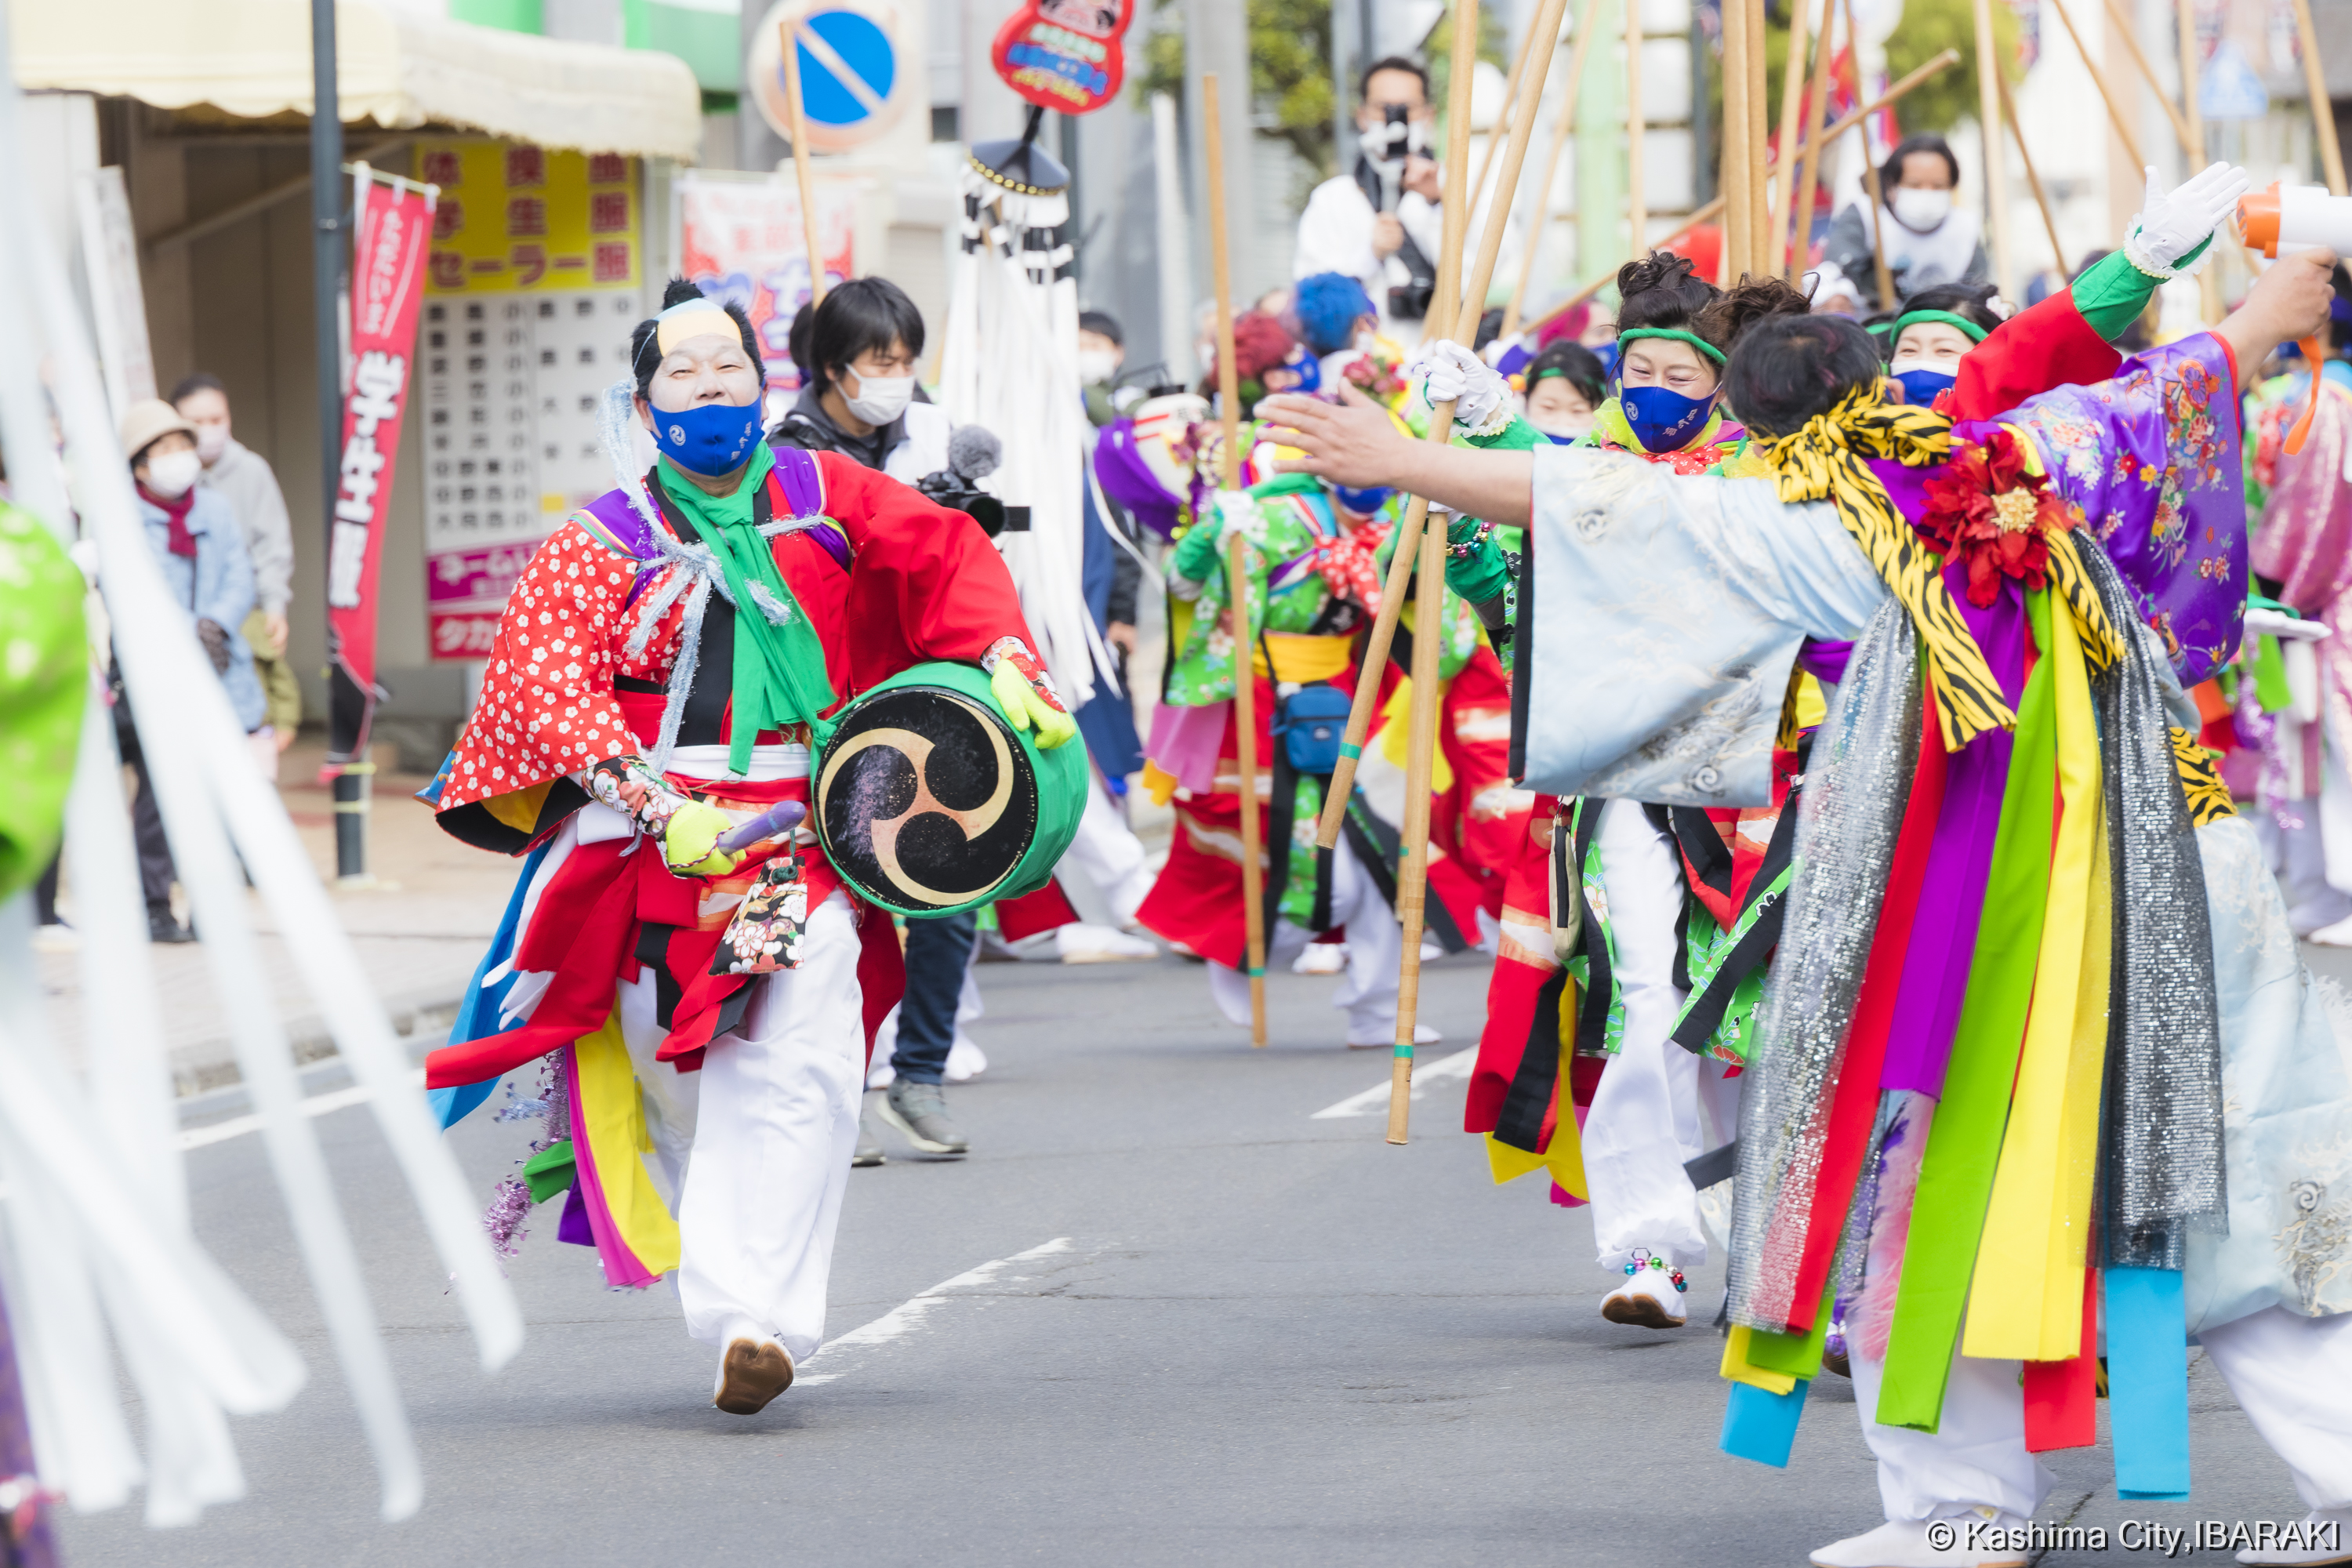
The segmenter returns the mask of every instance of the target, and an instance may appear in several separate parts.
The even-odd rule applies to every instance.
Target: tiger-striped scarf
[[[1875,383],[1851,390],[1839,403],[1793,434],[1771,440],[1764,450],[1784,503],[1828,500],[1878,574],[1904,606],[1921,638],[1948,751],[1956,751],[1990,728],[2013,729],[2017,719],[1942,578],[1940,556],[1931,552],[1899,513],[1865,458],[1891,458],[1908,467],[1926,467],[1947,459],[1951,446],[1950,419],[1924,408],[1885,403]]]

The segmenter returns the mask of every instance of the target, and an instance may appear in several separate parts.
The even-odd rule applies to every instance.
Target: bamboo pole
[[[2318,151],[2326,184],[2332,195],[2340,197],[2347,194],[2347,176],[2308,0],[2294,0],[2297,29]]]
[[[1864,129],[1863,182],[1871,210],[1871,231],[1874,285],[1880,310],[1893,310],[1896,302],[1891,270],[1885,254],[1884,222],[1888,210],[1866,124]],[[1854,24],[1853,0],[1843,0],[1847,34],[1850,41],[1858,36]],[[1858,49],[1849,54],[1855,76],[1856,96],[1860,96],[1860,69]],[[1946,56],[1956,60],[1956,52],[1947,49]]]
[[[1793,202],[1799,111],[1805,74],[1808,11],[1803,0],[1790,0],[1789,46],[1783,76],[1783,100],[1779,129],[1778,152],[1772,173],[1773,201],[1770,223],[1770,245],[1767,259],[1768,270],[1784,277],[1790,276],[1790,242],[1792,233]]]
[[[1473,195],[1469,209],[1475,213],[1478,199],[1486,192],[1486,178],[1496,166],[1496,153],[1522,109],[1519,100],[1529,58],[1538,37],[1531,26],[1513,60],[1500,117],[1489,132],[1470,184]],[[1526,112],[1532,112],[1536,105],[1525,105]]]
[[[1881,97],[1849,112],[1820,132],[1819,141],[1827,145],[1861,124],[1866,118],[1894,103],[1926,80],[1959,63],[1959,53],[1948,48],[1894,83]],[[1659,241],[1661,248],[1672,245],[1696,227],[1727,212],[1727,195],[1720,195],[1687,216],[1683,226]],[[1590,282],[1561,304],[1554,307],[1534,324],[1539,329],[1601,289],[1616,276],[1614,269]]]
[[[1726,202],[1722,256],[1727,277],[1737,277],[1746,260],[1749,240],[1750,207],[1746,172],[1748,163],[1747,97],[1748,75],[1746,65],[1747,0],[1725,0],[1721,9],[1723,112],[1717,183]]]
[[[814,213],[804,102],[798,62],[799,48],[795,35],[795,21],[790,17],[779,24],[783,58],[788,117],[792,143],[793,159],[810,278],[812,310],[823,300],[825,292],[824,264],[819,247],[816,216]]]
[[[1743,270],[1759,275],[1766,271],[1769,218],[1768,209],[1769,137],[1767,49],[1768,29],[1765,0],[1748,0],[1746,37],[1748,84],[1748,171],[1750,209],[1749,248]]]
[[[2040,212],[2053,250],[2053,263],[2061,279],[2071,277],[2053,216],[2017,118],[2011,90],[2004,79],[1997,77],[2001,110],[2010,132],[2015,141],[2026,178]]]
[[[2181,78],[2182,113],[2185,117],[2184,178],[2199,172],[2204,165],[2205,132],[2198,100],[2199,53],[2196,32],[2195,0],[2179,0],[2177,11]],[[2219,322],[2223,313],[2219,268],[2207,266],[2199,276],[2201,310],[2206,324]]]
[[[2137,39],[2135,27],[2114,0],[2105,0],[2107,16],[2116,33],[2128,52],[2141,77],[2167,115],[2185,156],[2190,161],[2192,173],[2203,164],[2201,147],[2191,131],[2190,124],[2162,86]]]
[[[1534,219],[1528,230],[1517,280],[1506,307],[1501,334],[1507,339],[1516,331],[1550,215],[1551,193],[1565,144],[1572,132],[1587,49],[1591,37],[1599,0],[1584,0],[1573,45],[1570,74],[1559,117],[1549,143],[1538,192]]]
[[[1227,542],[1228,605],[1233,626],[1244,913],[1254,1048],[1266,1046],[1265,973],[1265,948],[1261,826],[1258,816],[1255,693],[1249,630],[1249,582],[1245,541],[1237,533]],[[1219,389],[1223,430],[1219,489],[1229,491],[1240,489],[1240,413],[1225,201],[1225,180],[1218,75],[1211,71],[1202,76],[1206,187],[1216,315]]]
[[[1793,206],[1792,250],[1790,275],[1792,280],[1804,270],[1803,261],[1810,260],[1810,237],[1818,188],[1819,157],[1822,138],[1810,133],[1809,126],[1798,181],[1800,189]],[[1814,48],[1814,60],[1807,114],[1809,121],[1817,122],[1823,107],[1834,35],[1835,0],[1822,0],[1821,19]]]
[[[2095,61],[2072,21],[2063,0],[2049,0],[2077,51],[2079,57],[2106,108],[2110,121],[2134,167],[2144,168],[2146,163],[2140,145],[2121,104],[2109,85],[2100,65]],[[2126,33],[2123,36],[2146,71],[2146,61],[2137,55],[2137,46]]]
[[[1434,679],[1413,691],[1403,823],[1394,908],[1402,928],[1399,1008],[1393,1046],[1387,1142],[1406,1142],[1426,889],[1427,848],[1433,753],[1423,740],[1434,740]],[[1369,648],[1358,679],[1349,728],[1353,747],[1343,749],[1342,766],[1351,762],[1346,750],[1360,751],[1389,649],[1379,635],[1383,621],[1391,637],[1402,607],[1408,559],[1417,552],[1421,563],[1421,604],[1416,656],[1424,641],[1433,647],[1440,622],[1431,609],[1443,587],[1443,535],[1427,522],[1428,498],[1415,496],[1398,531],[1390,576],[1373,634],[1381,646]],[[1456,335],[1465,321],[1475,323],[1508,209],[1507,200],[1490,205],[1473,290],[1463,290],[1460,268],[1467,210],[1449,208],[1436,298]],[[1450,59],[1451,80],[1464,83],[1475,49],[1476,0],[1453,0],[1455,9]],[[1507,151],[1501,192],[1515,189],[1532,120],[1523,116],[1514,127]],[[1447,157],[1456,170],[1466,159],[1468,116],[1466,97],[1454,102]],[[1432,408],[1427,439],[1441,446],[1452,438],[1454,406],[1450,401]],[[1334,843],[1347,798],[1335,771],[1323,824]],[[1537,26],[1556,33],[1563,0],[1545,0]]]
[[[1999,79],[2001,65],[1996,49],[1990,0],[1974,0],[1976,61],[1979,78],[1979,109],[1980,143],[1983,149],[1987,209],[1994,274],[2003,298],[2012,300],[2019,299],[2010,238],[2007,163],[2000,135],[2002,89]],[[2185,7],[2194,0],[2180,0]]]
[[[1417,555],[1415,546],[1429,510],[1425,498],[1411,499],[1398,527],[1397,539],[1378,611],[1367,637],[1339,760],[1328,785],[1316,838],[1320,848],[1336,847],[1363,745],[1368,738],[1378,691]],[[1449,323],[1475,322],[1477,306],[1486,297],[1507,223],[1508,202],[1490,205],[1466,289],[1463,287],[1459,268],[1468,215],[1447,206],[1447,239],[1426,330],[1430,339],[1449,336]],[[1532,120],[1517,121],[1506,149],[1499,189],[1507,194],[1515,189],[1521,173]],[[1425,439],[1443,445],[1452,435],[1452,405],[1441,404],[1433,410]],[[1540,14],[1556,33],[1567,0],[1543,0]],[[1455,155],[1449,130],[1449,161]],[[1456,0],[1473,6],[1476,0]]]
[[[1416,629],[1412,655],[1406,786],[1397,884],[1397,913],[1402,929],[1397,1018],[1386,1141],[1391,1144],[1405,1144],[1409,1130],[1411,1078],[1415,1049],[1422,942],[1423,939],[1442,644],[1444,542],[1441,529],[1425,526],[1419,543]]]
[[[1646,254],[1647,215],[1644,164],[1646,121],[1642,74],[1642,0],[1625,0],[1624,37],[1626,48],[1628,221],[1629,255],[1637,258]]]

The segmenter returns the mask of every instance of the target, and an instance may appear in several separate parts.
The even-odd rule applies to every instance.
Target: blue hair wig
[[[1353,342],[1356,322],[1365,316],[1378,316],[1374,305],[1359,279],[1335,271],[1309,276],[1295,284],[1293,311],[1296,321],[1296,334],[1318,357],[1349,348]]]

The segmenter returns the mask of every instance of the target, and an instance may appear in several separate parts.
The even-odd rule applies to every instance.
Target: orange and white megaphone
[[[2287,185],[2275,182],[2266,189],[2247,194],[2238,203],[2238,218],[2245,245],[2270,258],[2324,247],[2341,256],[2352,255],[2352,197],[2334,196],[2322,185]],[[2320,395],[2320,372],[2324,360],[2324,346],[2316,336],[2298,341],[2311,381],[2305,405],[2285,436],[2282,447],[2288,456],[2299,453],[2308,435]]]

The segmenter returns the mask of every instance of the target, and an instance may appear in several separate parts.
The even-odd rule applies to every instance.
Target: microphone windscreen
[[[991,474],[1001,465],[1002,445],[996,435],[984,426],[975,424],[968,424],[956,427],[950,434],[948,448],[949,465],[955,473],[968,481],[975,481]]]

